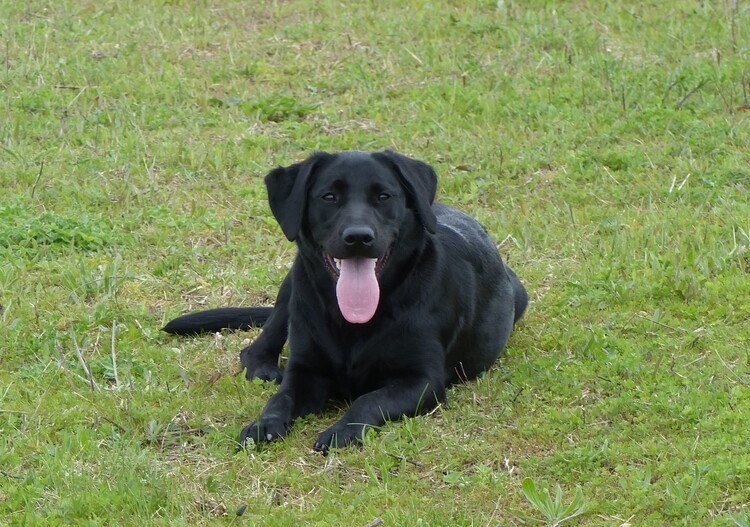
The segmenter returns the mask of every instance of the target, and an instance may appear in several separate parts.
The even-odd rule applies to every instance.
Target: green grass
[[[750,104],[750,4],[744,0],[703,2],[487,1],[90,2],[0,2],[0,314],[0,525],[375,525],[489,525],[554,524],[538,505],[554,510],[580,505],[583,512],[563,525],[748,525],[750,493]],[[440,175],[439,199],[469,211],[483,221],[531,292],[531,309],[512,337],[504,359],[477,382],[450,389],[448,403],[429,415],[387,425],[360,449],[344,449],[324,458],[309,451],[317,433],[336,419],[338,412],[302,419],[286,441],[247,454],[234,452],[238,430],[256,416],[275,387],[243,381],[236,354],[252,332],[191,339],[169,338],[158,330],[166,320],[192,308],[271,302],[294,253],[268,211],[262,177],[270,168],[302,159],[315,149],[338,150],[393,148],[432,163]],[[527,499],[522,482],[534,488],[537,502]]]

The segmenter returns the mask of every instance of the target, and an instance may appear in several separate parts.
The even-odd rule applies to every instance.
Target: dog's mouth
[[[359,257],[345,258],[336,258],[326,252],[324,257],[328,270],[337,281],[336,292],[339,307],[343,316],[348,322],[360,324],[370,321],[374,315],[379,303],[380,290],[378,278],[390,254],[390,249],[384,255],[378,258]]]

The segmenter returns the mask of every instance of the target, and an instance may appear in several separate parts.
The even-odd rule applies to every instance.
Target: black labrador
[[[525,311],[529,297],[515,273],[505,265],[487,232],[477,221],[456,209],[433,202],[438,180],[433,168],[422,162],[389,150],[372,153],[350,151],[334,154],[318,152],[300,163],[272,170],[265,178],[271,210],[288,239],[297,243],[299,253],[282,285],[274,308],[217,309],[186,315],[170,322],[164,330],[179,335],[264,324],[260,336],[240,354],[248,377],[280,381],[279,391],[270,398],[258,419],[241,431],[241,442],[251,439],[257,443],[284,437],[297,417],[322,411],[332,397],[352,401],[343,417],[319,435],[313,449],[322,451],[360,441],[366,429],[431,409],[446,398],[446,386],[478,376],[500,356],[514,325]],[[289,357],[283,376],[278,364],[279,354],[288,338]]]

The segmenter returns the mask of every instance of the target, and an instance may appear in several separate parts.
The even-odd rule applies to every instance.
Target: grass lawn
[[[0,420],[0,525],[141,526],[145,525],[496,526],[537,525],[646,526],[749,526],[750,514],[750,2],[743,0],[619,2],[585,0],[381,1],[46,1],[0,2]],[[200,338],[170,338],[159,330],[165,321],[189,309],[270,303],[295,253],[268,211],[262,178],[273,166],[299,161],[314,150],[392,148],[431,163],[440,174],[439,199],[469,211],[484,223],[531,293],[530,310],[514,332],[504,358],[478,381],[450,389],[448,403],[428,415],[386,425],[363,445],[323,457],[309,450],[317,435],[340,415],[339,410],[301,420],[285,442],[235,454],[237,434],[260,410],[275,386],[246,382],[238,370],[238,350],[257,333],[230,333]]]

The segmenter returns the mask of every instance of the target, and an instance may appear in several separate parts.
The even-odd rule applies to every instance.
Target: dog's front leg
[[[257,421],[244,428],[240,435],[240,444],[245,444],[248,439],[252,439],[256,443],[271,441],[285,437],[291,428],[293,422],[296,418],[313,413],[318,413],[322,410],[328,399],[331,392],[332,382],[329,378],[309,370],[289,364],[279,389],[267,402]]]
[[[281,382],[283,375],[278,363],[279,356],[288,337],[289,315],[289,301],[292,290],[291,272],[285,278],[281,285],[272,313],[264,325],[261,333],[256,340],[240,352],[240,363],[246,371],[246,378],[250,380],[257,378],[267,381]]]
[[[445,387],[443,381],[424,377],[409,377],[391,381],[388,385],[363,395],[356,399],[342,418],[331,427],[320,434],[313,448],[318,451],[325,452],[330,448],[340,448],[350,444],[360,442],[367,429],[380,426],[388,421],[429,411],[445,399]]]

